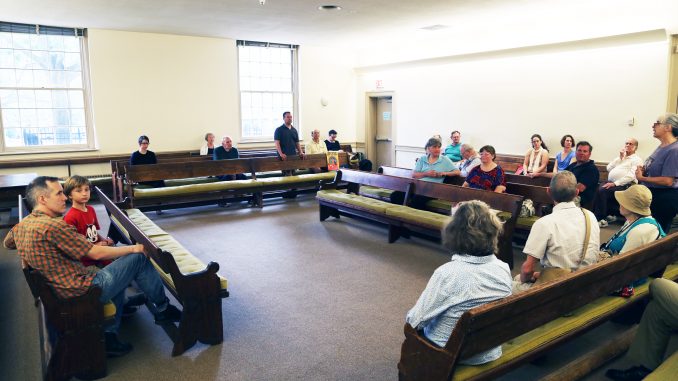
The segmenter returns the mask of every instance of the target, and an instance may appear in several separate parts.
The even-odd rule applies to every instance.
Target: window
[[[275,128],[282,124],[282,113],[289,110],[296,118],[297,90],[297,74],[296,60],[297,46],[245,41],[238,41],[239,73],[241,102],[241,128],[243,141],[272,141]]]
[[[74,150],[93,147],[93,137],[89,103],[89,88],[84,29],[54,27],[0,22],[0,127],[2,131],[0,146],[1,152],[36,152]]]

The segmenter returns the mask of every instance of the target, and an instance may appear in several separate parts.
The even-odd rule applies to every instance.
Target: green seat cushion
[[[453,380],[467,380],[498,366],[508,363],[529,352],[544,346],[569,332],[585,326],[602,315],[616,310],[625,305],[640,298],[646,297],[649,292],[649,281],[635,289],[635,294],[630,299],[614,296],[603,296],[586,305],[574,310],[572,316],[561,317],[554,320],[507,342],[502,345],[502,355],[499,359],[485,364],[473,366],[469,365],[460,365],[455,368]]]
[[[386,209],[386,215],[394,217],[407,222],[426,226],[438,230],[442,229],[450,218],[450,217],[442,214],[426,211],[416,209],[405,206],[389,204],[391,206]]]
[[[517,219],[517,223],[516,223],[518,227],[530,229],[535,222],[541,217],[538,216],[532,216],[528,217],[520,217]]]
[[[170,235],[159,227],[142,212],[137,209],[129,209],[126,211],[131,221],[152,241],[161,249],[171,254],[175,261],[180,272],[185,275],[204,270],[206,268],[206,264],[193,255]],[[170,275],[164,272],[156,262],[152,262],[166,283],[175,287]],[[227,289],[227,280],[218,274],[222,289]]]
[[[452,206],[453,202],[451,201],[444,200],[440,199],[435,199],[428,201],[425,205],[428,209],[439,210],[446,210],[448,214],[450,213]]]
[[[324,172],[326,173],[305,174],[289,176],[284,176],[261,178],[257,178],[257,182],[261,183],[262,186],[272,185],[279,184],[291,184],[325,180],[330,181],[335,178],[335,172]]]
[[[227,190],[235,190],[259,187],[262,185],[257,181],[249,179],[245,180],[222,181],[207,183],[154,188],[139,188],[135,187],[134,192],[134,197],[139,199],[169,196],[175,196],[206,193],[209,192]]]
[[[165,180],[165,185],[168,187],[175,186],[190,185],[194,184],[211,183],[221,181],[216,177],[196,177],[198,178],[175,179]]]
[[[353,194],[348,194],[338,190],[319,190],[316,195],[316,199],[323,200],[333,201],[349,205],[372,212],[384,214],[387,208],[388,208],[394,205],[386,202],[365,197]]]
[[[649,375],[643,381],[662,381],[671,379],[678,374],[678,351],[677,351],[667,359],[656,369]]]
[[[672,280],[678,280],[678,262],[676,262],[666,267],[663,277],[664,278]]]
[[[377,187],[361,185],[359,190],[359,194],[363,196],[383,200],[390,200],[391,194],[396,191]]]

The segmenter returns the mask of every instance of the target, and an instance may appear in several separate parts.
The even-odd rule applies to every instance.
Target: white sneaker
[[[600,220],[598,223],[600,228],[604,227],[607,227],[608,226],[608,222],[605,220]]]
[[[618,219],[617,217],[613,215],[610,215],[605,218],[605,220],[609,223],[613,223],[617,221]]]

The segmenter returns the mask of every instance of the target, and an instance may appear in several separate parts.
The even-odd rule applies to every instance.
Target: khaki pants
[[[678,284],[666,279],[660,278],[653,281],[650,285],[651,300],[646,309],[641,319],[636,336],[628,352],[628,356],[633,360],[651,370],[655,369],[662,363],[672,330],[678,329]]]

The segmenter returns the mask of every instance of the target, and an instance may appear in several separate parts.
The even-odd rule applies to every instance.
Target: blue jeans
[[[132,281],[136,281],[138,285],[152,303],[153,302],[159,311],[163,311],[167,308],[169,301],[164,292],[164,287],[160,278],[155,269],[147,257],[140,253],[134,253],[119,258],[99,271],[93,279],[92,285],[100,287],[102,290],[100,301],[104,303],[112,300],[116,307],[115,323],[106,329],[107,332],[117,333],[119,328],[123,310],[125,290]]]

